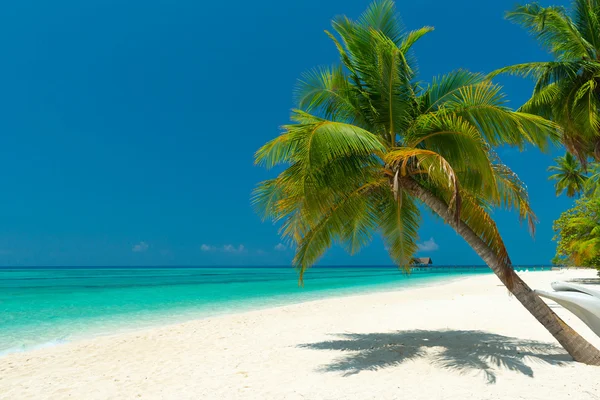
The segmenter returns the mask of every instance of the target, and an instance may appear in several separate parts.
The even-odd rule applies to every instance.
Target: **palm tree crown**
[[[589,156],[600,162],[600,0],[573,0],[573,10],[572,17],[561,7],[542,7],[536,3],[520,6],[506,16],[530,31],[543,46],[549,50],[554,57],[554,61],[525,63],[500,69],[492,74],[507,73],[535,77],[536,83],[531,99],[521,107],[521,111],[533,113],[552,119],[564,129],[563,141],[568,151],[575,154],[585,168]]]
[[[580,164],[572,154],[567,153],[563,156],[555,159],[556,165],[548,167],[548,171],[557,172],[548,178],[556,181],[555,185],[557,197],[565,191],[568,197],[573,197],[583,191],[586,183],[587,178]]]
[[[352,254],[369,242],[375,233],[381,233],[391,258],[400,266],[405,266],[417,248],[417,232],[420,221],[419,200],[415,189],[424,190],[451,211],[454,223],[464,223],[491,249],[506,268],[511,264],[505,246],[488,211],[495,206],[517,209],[521,218],[528,220],[532,230],[535,222],[524,185],[493,151],[492,146],[502,144],[522,146],[529,142],[543,148],[557,133],[555,125],[541,117],[508,109],[500,88],[482,75],[461,70],[436,78],[429,84],[418,82],[411,46],[434,28],[426,27],[405,33],[396,17],[393,2],[384,0],[375,3],[356,21],[341,16],[333,20],[334,34],[327,32],[339,52],[341,65],[314,69],[303,75],[296,92],[297,108],[292,112],[291,123],[283,127],[283,133],[256,152],[256,162],[267,167],[283,164],[287,167],[275,178],[261,183],[255,191],[254,202],[265,216],[281,223],[281,234],[296,245],[295,265],[299,268],[301,280],[305,270],[316,262],[333,243],[342,243]]]

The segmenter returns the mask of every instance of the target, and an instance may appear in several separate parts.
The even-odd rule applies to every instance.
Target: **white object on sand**
[[[563,282],[553,282],[552,286],[557,292],[548,292],[540,290],[534,290],[538,295],[552,300],[561,305],[581,319],[595,333],[600,337],[600,291],[587,286]]]
[[[595,297],[600,299],[600,289],[595,289],[590,286],[592,285],[584,285],[566,282],[557,281],[551,284],[552,288],[556,291],[568,291],[579,292],[587,294]]]

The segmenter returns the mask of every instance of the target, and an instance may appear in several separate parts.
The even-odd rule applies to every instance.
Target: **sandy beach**
[[[0,399],[24,399],[323,399],[600,399],[600,369],[573,362],[551,337],[506,290],[494,275],[479,275],[440,285],[389,292],[329,299],[196,321],[135,332],[97,338],[0,357]],[[531,272],[521,275],[534,288],[548,288],[551,281],[595,276],[595,271]],[[551,303],[556,312],[597,347],[600,341],[583,323],[556,304]]]

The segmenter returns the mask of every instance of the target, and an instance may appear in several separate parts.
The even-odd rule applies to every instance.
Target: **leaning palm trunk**
[[[443,200],[439,199],[415,181],[409,178],[403,178],[402,186],[421,201],[442,218],[466,241],[494,272],[508,289],[520,302],[552,335],[572,357],[576,361],[591,365],[600,365],[600,351],[593,346],[576,332],[554,313],[542,299],[534,293],[528,285],[511,269],[507,275],[505,267],[500,261],[496,255],[467,224],[462,221],[456,221],[454,214]]]

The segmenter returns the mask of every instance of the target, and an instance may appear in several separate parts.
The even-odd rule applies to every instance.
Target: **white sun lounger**
[[[590,285],[584,285],[558,281],[551,284],[552,288],[556,291],[569,291],[585,293],[600,299],[600,287],[596,289]]]
[[[548,292],[540,290],[535,290],[535,292],[542,297],[550,299],[554,301],[573,313],[578,317],[595,333],[600,337],[600,290],[591,288],[589,285],[581,285],[564,282],[555,282],[551,284],[555,292]]]

